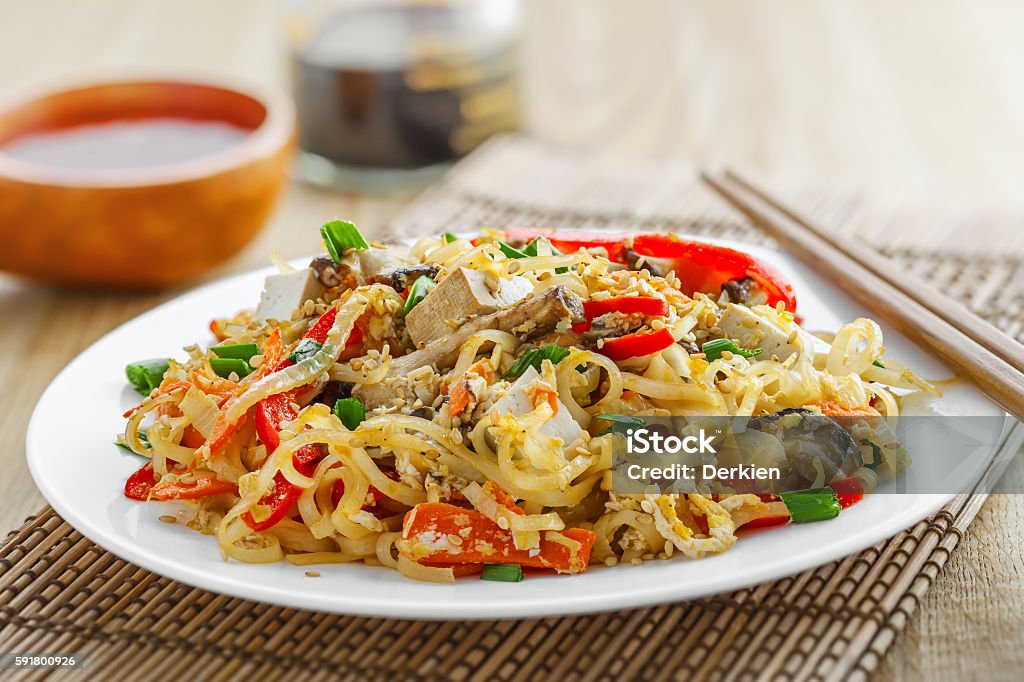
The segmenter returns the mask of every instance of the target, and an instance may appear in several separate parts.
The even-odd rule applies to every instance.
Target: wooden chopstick
[[[995,402],[1019,419],[1024,419],[1024,374],[970,335],[954,326],[917,300],[916,295],[898,288],[869,269],[814,231],[807,228],[757,194],[726,176],[702,173],[702,179],[731,204],[746,215],[753,223],[771,235],[788,251],[800,259],[809,267],[826,277],[884,322],[952,366],[958,375],[974,383]]]
[[[901,290],[966,335],[971,337],[1018,370],[1024,373],[1024,346],[1011,337],[969,310],[965,306],[915,277],[897,269],[876,253],[873,249],[854,239],[841,240],[836,232],[823,229],[789,207],[784,205],[750,181],[731,169],[725,169],[725,177],[757,196],[806,229],[810,230],[893,286]]]

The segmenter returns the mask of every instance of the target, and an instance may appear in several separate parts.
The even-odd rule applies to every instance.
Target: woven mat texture
[[[933,517],[864,552],[782,580],[706,599],[599,615],[514,621],[456,622],[400,621],[319,614],[265,605],[196,590],[130,565],[89,542],[48,508],[9,536],[0,548],[0,651],[75,652],[88,659],[87,672],[101,679],[155,679],[254,680],[302,677],[361,680],[638,680],[859,679],[874,671],[983,503],[984,495],[960,496]],[[698,184],[692,168],[624,166],[583,159],[518,138],[502,138],[486,145],[420,198],[387,228],[394,237],[493,226],[526,225],[662,229],[768,242],[739,215]],[[802,188],[781,194],[797,208],[868,242],[913,274],[934,283],[1019,339],[1024,333],[1024,278],[1019,251],[990,249],[990,241],[963,236],[970,217],[962,213],[908,214],[871,206],[856,195]],[[987,216],[986,229],[1006,246],[1015,244],[1021,227],[1006,217]],[[8,674],[13,679],[42,679],[46,670]]]

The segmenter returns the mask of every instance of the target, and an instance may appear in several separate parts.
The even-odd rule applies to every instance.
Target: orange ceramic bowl
[[[121,288],[158,288],[193,279],[239,251],[262,227],[282,187],[295,145],[295,117],[292,102],[280,93],[260,93],[208,83],[162,80],[99,84],[45,95],[0,113],[0,270],[53,284]],[[239,141],[219,151],[173,163],[129,169],[72,170],[29,162],[4,153],[3,147],[26,135],[71,129],[80,125],[149,119],[178,119],[226,123],[244,130]]]

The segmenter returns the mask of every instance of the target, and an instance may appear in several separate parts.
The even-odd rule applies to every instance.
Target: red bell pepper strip
[[[291,407],[297,390],[271,395],[259,402],[256,407],[254,421],[257,433],[269,453],[273,452],[280,444],[280,430],[283,424],[296,418],[298,413]],[[301,494],[301,489],[288,481],[279,471],[275,476],[273,489],[260,500],[259,504],[269,508],[269,516],[258,522],[249,511],[242,515],[242,520],[254,530],[261,531],[273,527],[287,515]],[[300,448],[293,453],[293,464],[298,472],[305,476],[310,476],[314,473],[318,462],[324,455],[321,447],[314,443]],[[326,311],[306,333],[303,337],[323,344],[336,319],[337,309],[333,307]],[[283,357],[271,372],[279,371],[294,364],[289,357]],[[354,336],[357,326],[350,337]]]
[[[125,485],[125,496],[131,499],[140,501],[155,500],[161,501],[174,500],[189,500],[198,499],[218,494],[237,491],[237,485],[227,482],[221,481],[213,476],[200,476],[192,483],[177,482],[158,487],[151,461],[146,464],[129,477]]]
[[[635,314],[650,316],[667,316],[669,312],[668,304],[663,300],[651,297],[635,296],[617,296],[604,299],[584,301],[583,305],[586,322],[572,324],[572,330],[577,333],[585,332],[590,329],[592,321],[596,318],[609,313],[616,312],[628,315]]]
[[[790,283],[772,266],[746,253],[723,246],[703,242],[677,239],[674,235],[659,233],[637,234],[633,240],[633,250],[639,255],[671,260],[676,276],[680,279],[682,292],[688,295],[698,292],[718,294],[725,282],[749,276],[767,296],[767,304],[773,306],[781,302],[789,312],[796,312],[796,296]]]
[[[672,261],[674,270],[681,283],[682,293],[692,296],[696,291],[717,295],[725,282],[749,276],[767,296],[767,304],[773,306],[781,301],[790,312],[796,312],[796,298],[792,287],[781,273],[765,262],[741,251],[705,242],[681,239],[674,234],[645,232],[628,234],[593,233],[531,229],[508,229],[505,233],[507,240],[525,242],[543,235],[558,249],[566,253],[573,253],[579,249],[604,248],[608,253],[609,261],[628,264],[626,245],[632,239],[632,250],[638,255]]]
[[[127,479],[124,490],[125,496],[131,499],[142,501],[148,500],[150,492],[156,484],[155,474],[151,462],[148,462],[135,472]]]
[[[269,508],[269,516],[258,522],[250,512],[245,512],[242,516],[243,521],[255,531],[262,531],[272,527],[282,520],[292,508],[301,494],[302,489],[289,482],[279,471],[275,476],[272,490],[260,500],[259,504]],[[315,471],[317,462],[322,456],[322,452],[315,444],[298,449],[293,455],[293,462],[297,471],[306,476],[311,476]],[[303,450],[308,448],[315,455],[313,460],[305,460],[305,465],[300,465],[297,460]]]
[[[331,496],[332,505],[336,508],[344,494],[345,488],[343,479],[337,479],[332,487]],[[373,497],[373,504],[363,505],[362,509],[367,510],[372,510],[381,500],[386,498],[386,495],[370,484],[369,492]],[[387,477],[395,481],[399,481],[400,477],[396,470],[390,468],[386,468],[382,471]]]
[[[585,316],[591,320],[602,315],[613,312],[619,312],[625,314],[641,314],[649,316],[667,316],[669,312],[668,303],[661,299],[641,296],[616,296],[598,300],[588,300],[583,303]]]
[[[833,490],[842,509],[847,508],[860,501],[864,498],[863,481],[857,477],[851,477],[833,481],[827,485]]]
[[[649,355],[669,347],[675,342],[670,330],[665,328],[655,331],[637,332],[616,338],[607,339],[597,351],[616,362],[639,356]]]

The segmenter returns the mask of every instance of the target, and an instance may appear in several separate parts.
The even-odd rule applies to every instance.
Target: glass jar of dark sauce
[[[514,0],[467,0],[459,2],[404,2],[368,5],[339,2],[311,3],[300,17],[292,16],[292,79],[299,120],[301,153],[296,167],[300,178],[316,184],[363,191],[386,190],[420,184],[439,175],[444,168],[494,134],[519,128],[519,99],[516,79],[519,6]]]

